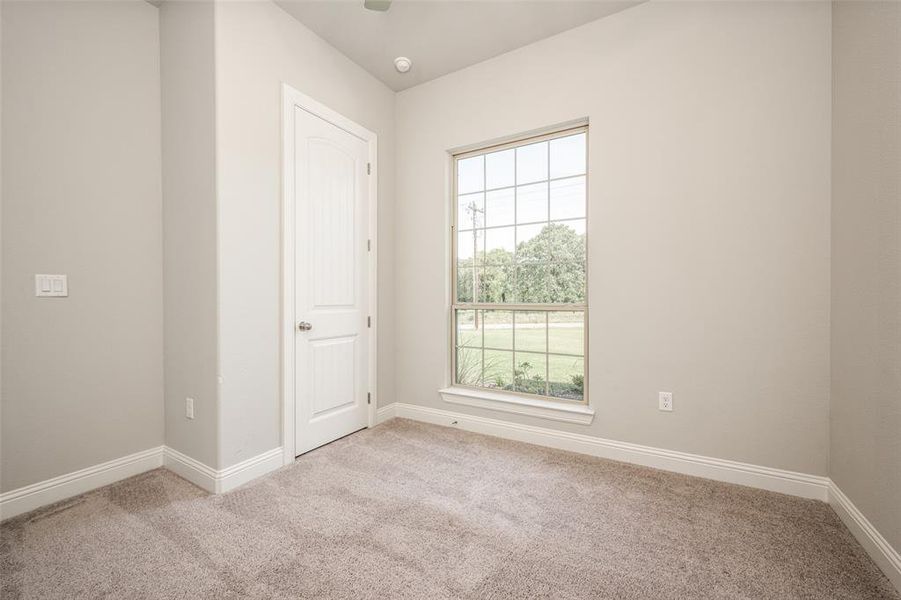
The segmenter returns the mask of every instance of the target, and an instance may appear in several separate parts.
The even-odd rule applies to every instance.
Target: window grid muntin
[[[480,190],[471,191],[458,195],[458,199],[461,196],[467,196],[479,194],[485,194],[498,191],[510,190],[519,187],[525,187],[532,186],[544,183],[550,183],[570,179],[574,179],[587,176],[585,172],[580,174],[561,176],[524,183],[504,186]],[[580,134],[576,133],[564,137],[574,136]],[[487,179],[485,176],[483,179]]]
[[[511,313],[513,324],[511,331],[511,348],[494,347],[486,345],[485,339],[487,319],[482,319],[483,325],[480,329],[480,346],[465,345],[455,344],[455,356],[460,350],[479,351],[481,356],[479,379],[482,385],[476,387],[488,389],[495,389],[486,386],[485,354],[488,352],[509,355],[512,360],[510,367],[510,386],[515,388],[515,371],[518,366],[516,356],[521,354],[545,356],[545,375],[544,380],[545,394],[526,393],[515,389],[509,390],[504,388],[504,393],[524,393],[530,396],[540,396],[562,401],[585,403],[587,399],[587,388],[583,382],[583,394],[581,400],[551,395],[551,385],[566,382],[552,380],[551,371],[551,357],[558,357],[582,362],[583,377],[587,377],[584,368],[588,358],[584,353],[587,348],[587,310],[577,310],[541,309],[541,311],[531,310],[512,310],[503,307],[502,311]],[[525,312],[545,312],[545,348],[549,350],[551,329],[550,314],[556,312],[575,312],[581,314],[582,324],[582,336],[583,354],[576,354],[548,351],[542,352],[531,350],[518,350],[516,342],[516,315]],[[457,325],[456,317],[459,313],[465,311],[486,311],[498,309],[485,309],[457,308],[454,313],[455,336]],[[455,383],[467,387],[473,387],[459,382],[455,371]]]
[[[452,363],[452,375],[455,385],[485,389],[485,351],[513,354],[512,370],[516,371],[515,319],[517,313],[545,311],[545,353],[519,352],[545,355],[544,395],[503,389],[504,393],[510,393],[533,397],[547,397],[555,401],[568,401],[585,404],[588,398],[587,352],[588,348],[588,271],[587,248],[588,192],[588,126],[581,126],[519,141],[454,155],[454,203],[453,207],[451,285],[452,296],[451,333],[453,342]],[[582,292],[583,301],[574,303],[533,303],[513,302],[495,303],[478,301],[480,293],[478,278],[474,275],[481,267],[510,268],[513,276],[514,290],[518,289],[518,266],[548,266],[546,285],[550,282],[550,268],[556,265],[571,265],[582,264],[585,281]],[[487,230],[510,227],[514,229],[514,258],[519,244],[517,227],[528,225],[581,222],[585,224],[582,260],[569,260],[525,262],[514,261],[505,265],[487,262]],[[478,348],[457,344],[458,314],[464,310],[477,311],[501,310],[512,313],[514,322],[512,327],[513,349],[486,347],[484,341],[487,327],[481,326],[481,372],[479,385],[471,386],[459,383],[456,361],[460,349],[476,350]],[[465,195],[482,195],[483,227],[474,226],[466,229],[457,230],[460,195],[456,193],[459,176],[457,166],[460,161],[479,156],[482,162],[482,190],[468,190]],[[550,352],[550,316],[552,312],[571,312],[581,314],[582,354]],[[585,154],[583,172],[551,178],[551,141],[585,134]],[[465,267],[473,269],[472,302],[458,301],[458,234],[481,230],[483,260],[477,260],[477,252],[472,257],[472,264]],[[550,396],[552,383],[550,361],[553,356],[580,360],[582,364],[582,396],[580,400],[558,396]],[[556,181],[580,179],[584,178],[583,209],[582,216],[551,219],[551,184]],[[542,142],[547,142],[547,178],[526,183],[518,183],[518,163],[516,149]],[[519,205],[518,188],[546,184],[547,220],[517,223]],[[513,149],[513,185],[488,188],[487,155]],[[488,193],[508,189],[514,190],[513,223],[487,226]],[[510,387],[516,388],[515,382],[511,381]]]
[[[571,218],[545,220],[539,221],[532,221],[520,223],[514,223],[502,225],[496,225],[456,230],[458,234],[469,233],[473,231],[484,231],[488,230],[522,226],[559,223],[563,223],[575,221],[583,221],[587,220],[586,217],[569,217]]]

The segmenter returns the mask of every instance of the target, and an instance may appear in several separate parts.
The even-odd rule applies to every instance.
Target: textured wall
[[[163,444],[163,345],[160,161],[160,97],[158,9],[142,0],[116,2],[4,2],[2,21],[3,130],[2,135],[2,322],[2,490],[9,490]],[[69,297],[59,300],[34,297],[34,273],[66,273],[69,277]]]
[[[214,5],[211,1],[163,2],[160,7],[160,41],[161,45],[164,275],[163,279],[165,326],[165,424],[167,445],[208,465],[217,465],[217,431],[218,417],[217,394],[217,266],[216,243],[214,15]],[[194,398],[194,420],[185,417],[185,397]]]
[[[830,448],[830,476],[896,550],[901,548],[901,4],[894,2],[840,2],[833,4],[833,108],[832,381]]]
[[[379,156],[379,269],[378,311],[379,339],[378,357],[379,401],[384,405],[394,400],[393,289],[394,187],[394,93],[271,2],[223,2],[216,5],[217,166],[219,266],[220,466],[228,466],[280,445],[281,413],[280,331],[281,98],[282,81],[378,134]]]
[[[598,413],[590,427],[502,415],[509,419],[659,447],[823,475],[827,474],[829,377],[830,95],[830,6],[824,3],[646,3],[403,92],[397,97],[397,400],[446,409],[436,391],[449,382],[448,315],[449,245],[448,150],[584,117],[590,118],[589,202],[590,402]],[[665,414],[657,409],[658,390],[675,392],[675,412]],[[502,416],[472,409],[473,415]]]

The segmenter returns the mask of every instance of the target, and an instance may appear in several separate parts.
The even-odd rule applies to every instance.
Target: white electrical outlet
[[[186,418],[190,419],[194,419],[194,399],[189,397],[186,400],[185,411],[186,409]]]
[[[659,392],[659,410],[664,411],[673,411],[673,396],[672,392]]]

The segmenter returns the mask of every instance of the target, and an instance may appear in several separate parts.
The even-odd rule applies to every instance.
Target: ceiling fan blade
[[[375,11],[379,11],[383,12],[388,10],[391,4],[391,0],[364,0],[364,8]]]

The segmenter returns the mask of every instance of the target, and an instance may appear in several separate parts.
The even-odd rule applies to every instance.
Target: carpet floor
[[[898,595],[827,504],[397,419],[308,453],[293,464],[229,493],[214,497],[161,468],[7,521],[0,528],[0,596],[5,600],[32,598],[198,599],[263,598],[591,599],[788,598],[825,599],[900,599]]]

